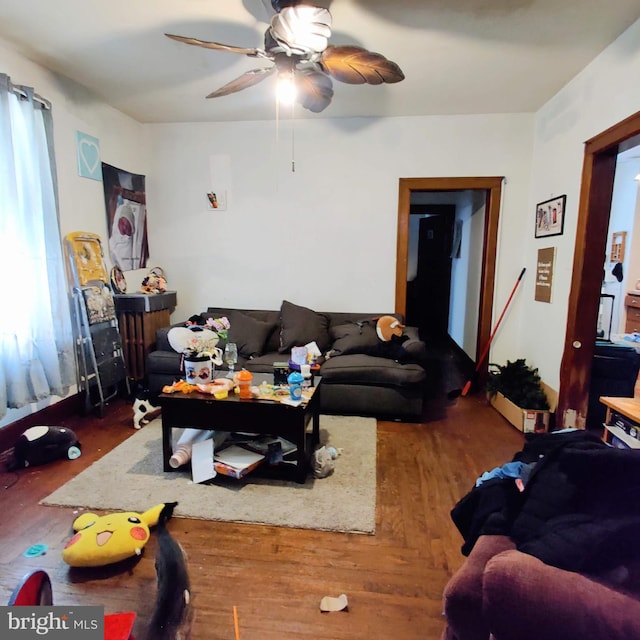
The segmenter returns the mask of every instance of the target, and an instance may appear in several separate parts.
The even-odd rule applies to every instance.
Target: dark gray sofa
[[[239,359],[236,369],[244,368],[257,373],[272,373],[274,362],[288,361],[292,347],[315,341],[322,352],[321,365],[320,409],[322,413],[370,416],[386,419],[412,421],[421,420],[427,382],[425,346],[414,327],[404,327],[402,341],[381,342],[375,333],[375,319],[383,315],[393,315],[402,321],[398,314],[377,313],[319,312],[284,301],[280,310],[260,310],[209,308],[201,317],[228,317],[231,325],[228,341],[238,343]],[[181,355],[171,348],[167,337],[170,326],[157,331],[156,350],[150,353],[147,360],[148,386],[151,396],[160,393],[163,387],[184,377],[181,368]],[[172,326],[185,326],[183,321]]]

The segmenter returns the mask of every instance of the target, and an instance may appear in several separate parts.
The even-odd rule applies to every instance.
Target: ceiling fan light
[[[327,9],[305,5],[300,5],[284,8],[272,18],[270,30],[272,36],[284,49],[295,55],[306,55],[312,53],[319,53],[325,50],[328,44],[328,39],[331,35],[331,14]]]
[[[293,76],[289,74],[280,74],[278,78],[276,93],[277,93],[277,99],[280,104],[286,106],[294,104],[297,96],[297,92]]]

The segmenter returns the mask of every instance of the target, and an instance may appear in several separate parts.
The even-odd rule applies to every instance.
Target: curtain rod
[[[28,94],[22,86],[12,85],[11,89],[20,98],[25,100],[29,98]],[[41,105],[44,109],[51,110],[51,103],[37,94],[33,93],[33,100]]]

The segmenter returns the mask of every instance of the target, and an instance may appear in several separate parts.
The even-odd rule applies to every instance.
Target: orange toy
[[[376,332],[380,340],[384,342],[390,341],[395,336],[400,337],[402,336],[405,325],[401,324],[399,320],[392,316],[383,316],[378,319],[376,326]]]
[[[190,384],[184,380],[180,380],[171,385],[167,385],[163,386],[162,391],[164,393],[176,393],[174,392],[190,393],[199,391],[198,386]]]

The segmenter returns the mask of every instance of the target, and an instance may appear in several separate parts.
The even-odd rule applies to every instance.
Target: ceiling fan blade
[[[384,83],[395,83],[405,79],[404,74],[398,65],[381,54],[375,53],[357,46],[328,46],[321,56],[319,63],[323,71],[339,81],[350,84],[369,84],[376,85]]]
[[[225,96],[237,92],[255,85],[274,73],[277,67],[273,66],[268,68],[255,69],[247,72],[213,92],[206,96],[206,98],[213,98]]]
[[[210,49],[218,50],[222,50],[234,53],[244,54],[253,57],[269,57],[264,51],[254,48],[246,48],[214,42],[205,41],[194,38],[165,33],[168,38],[190,45],[194,45]]]
[[[325,50],[328,44],[328,40],[331,35],[331,13],[325,8],[302,4],[300,5],[283,7],[271,20],[270,32],[276,42],[288,52],[295,55],[306,55],[312,53],[319,53]]]
[[[334,94],[331,78],[324,74],[312,69],[302,69],[297,72],[295,78],[296,88],[298,96],[297,101],[306,109],[316,113],[323,111],[331,102]]]

